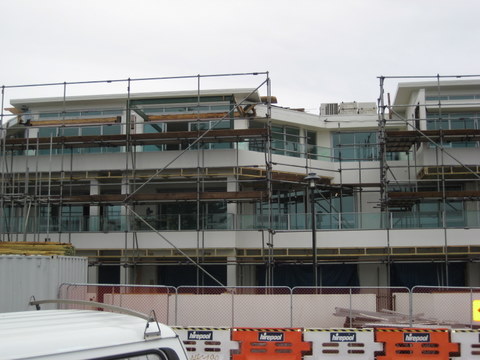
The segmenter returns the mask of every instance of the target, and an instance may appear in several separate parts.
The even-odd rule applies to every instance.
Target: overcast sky
[[[349,101],[376,101],[379,94],[379,75],[434,75],[479,74],[480,0],[244,0],[240,1],[218,0],[2,0],[0,4],[2,49],[0,60],[0,85],[6,85],[172,76],[269,71],[272,84],[272,94],[277,97],[281,106],[303,108],[311,112],[318,112],[319,103]],[[132,85],[131,92],[195,89],[196,79],[183,82],[166,81]],[[63,95],[63,87],[6,89],[5,99]],[[201,87],[218,88],[258,86],[264,77],[216,79],[202,82]],[[115,93],[126,91],[126,84],[69,89],[66,94]],[[397,80],[387,81],[387,90],[394,94]]]

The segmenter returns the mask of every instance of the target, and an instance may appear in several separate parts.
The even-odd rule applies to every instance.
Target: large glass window
[[[69,136],[88,136],[111,135],[121,134],[122,130],[122,126],[119,124],[105,124],[101,125],[80,127],[40,127],[38,131],[38,138],[46,137],[48,138],[62,136],[68,137]],[[63,153],[70,153],[71,151],[76,154],[81,153],[115,152],[120,152],[120,147],[87,147],[83,148],[65,148]],[[41,149],[39,152],[40,155],[47,155],[50,153],[50,149]],[[52,149],[52,154],[62,154],[62,148]]]
[[[161,133],[165,132],[165,124],[163,123],[144,123],[143,126],[143,133],[149,133],[153,134],[157,133]],[[164,145],[160,144],[157,144],[153,145],[144,145],[143,147],[143,151],[160,151],[164,150]]]
[[[378,158],[377,133],[372,131],[370,132],[339,132],[333,133],[333,139],[334,155],[335,161],[360,161],[377,160]]]
[[[274,125],[272,128],[272,153],[277,154],[291,156],[296,157],[300,157],[300,131],[298,128],[286,126],[281,126]]]
[[[198,113],[207,113],[228,112],[232,109],[232,105],[216,105],[202,104],[198,105],[194,104],[186,104],[184,105],[177,104],[170,106],[160,106],[156,105],[150,106],[143,106],[139,109],[147,115],[161,115],[178,114],[189,113],[193,114]]]
[[[77,111],[55,112],[43,112],[38,114],[39,120],[57,120],[68,119],[91,118],[97,118],[118,116],[122,116],[122,109],[106,109],[104,110],[85,110]]]
[[[225,129],[231,129],[231,119],[222,119],[220,120],[215,120],[195,122],[189,122],[189,131],[198,131],[196,130],[204,131],[212,129],[216,130]],[[232,148],[232,143],[226,142],[221,142],[217,143],[204,143],[202,148],[207,149],[227,149]]]
[[[229,224],[226,202],[222,201],[218,202],[203,202],[199,205],[195,202],[182,202],[161,204],[157,206],[157,215],[150,222],[156,229],[165,230],[195,230],[197,227],[197,218],[199,222],[198,227],[206,229],[225,229],[230,228],[231,224]]]
[[[364,132],[337,132],[332,134],[332,138],[334,158],[333,161],[375,161],[379,159],[379,151],[376,131]],[[399,153],[391,152],[386,153],[387,160],[399,160]]]
[[[473,129],[479,129],[479,123],[480,113],[476,112],[463,112],[461,113],[442,113],[441,115],[438,113],[431,113],[427,114],[427,130],[450,130]],[[443,146],[450,147],[478,147],[478,142],[474,141],[460,141],[456,142],[452,142],[444,143]]]
[[[101,212],[102,216],[101,216],[100,220],[102,231],[119,231],[126,230],[123,225],[124,221],[124,217],[121,212],[122,206],[118,205],[113,205],[109,206],[105,206],[101,207]]]
[[[272,195],[272,203],[265,202],[256,204],[256,213],[254,226],[258,228],[269,226],[270,216],[270,208],[272,212],[272,227],[276,229],[304,229],[311,226],[310,209],[306,202],[310,202],[309,193],[307,196],[305,191],[295,191],[275,190]],[[317,228],[322,229],[336,229],[355,228],[357,223],[355,211],[355,203],[353,195],[334,191],[327,191],[323,192],[318,190],[315,193],[315,205],[317,220]]]

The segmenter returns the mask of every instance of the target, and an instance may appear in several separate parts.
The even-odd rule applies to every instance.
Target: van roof
[[[0,358],[22,358],[98,348],[126,344],[144,342],[144,333],[148,321],[133,316],[103,311],[83,310],[44,310],[38,311],[0,313]],[[161,338],[171,338],[176,337],[175,332],[167,326],[159,323]],[[151,332],[157,330],[156,323],[150,323]]]

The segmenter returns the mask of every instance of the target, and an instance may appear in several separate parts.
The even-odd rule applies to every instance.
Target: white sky
[[[480,0],[244,0],[240,1],[216,0],[1,0],[0,5],[2,54],[0,58],[0,86],[5,85],[171,76],[269,71],[272,82],[272,94],[277,97],[281,106],[305,108],[317,113],[320,103],[348,101],[376,101],[379,94],[378,75],[434,75],[479,74]],[[176,90],[196,87],[196,79],[184,82],[163,81],[132,85],[131,92]],[[6,89],[5,99],[63,95],[63,87]],[[256,87],[264,78],[211,79],[202,83],[202,88]],[[126,92],[126,83],[115,87],[111,84],[94,88],[85,86],[67,90],[67,94],[111,93]],[[392,80],[385,85],[394,96],[397,80]]]

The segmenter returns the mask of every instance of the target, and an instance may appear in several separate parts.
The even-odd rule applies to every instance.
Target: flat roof
[[[396,94],[394,100],[393,105],[407,105],[409,101],[412,92],[419,89],[424,89],[427,91],[450,90],[453,88],[460,90],[470,90],[479,89],[480,85],[480,79],[467,79],[462,79],[458,80],[441,80],[440,82],[434,81],[408,82],[399,83],[398,85]]]
[[[232,95],[240,99],[245,99],[252,102],[260,102],[260,96],[257,89],[251,88],[239,88],[235,89],[213,89],[180,91],[158,92],[132,93],[129,95],[125,93],[121,94],[105,94],[93,95],[71,96],[65,97],[65,101],[69,103],[94,102],[126,100],[129,98],[133,100],[146,99],[161,99],[174,98],[197,97],[199,94],[201,97],[210,96],[228,96]],[[62,105],[64,101],[64,97],[47,97],[43,98],[12,99],[10,102],[12,106],[19,108],[23,105]]]

